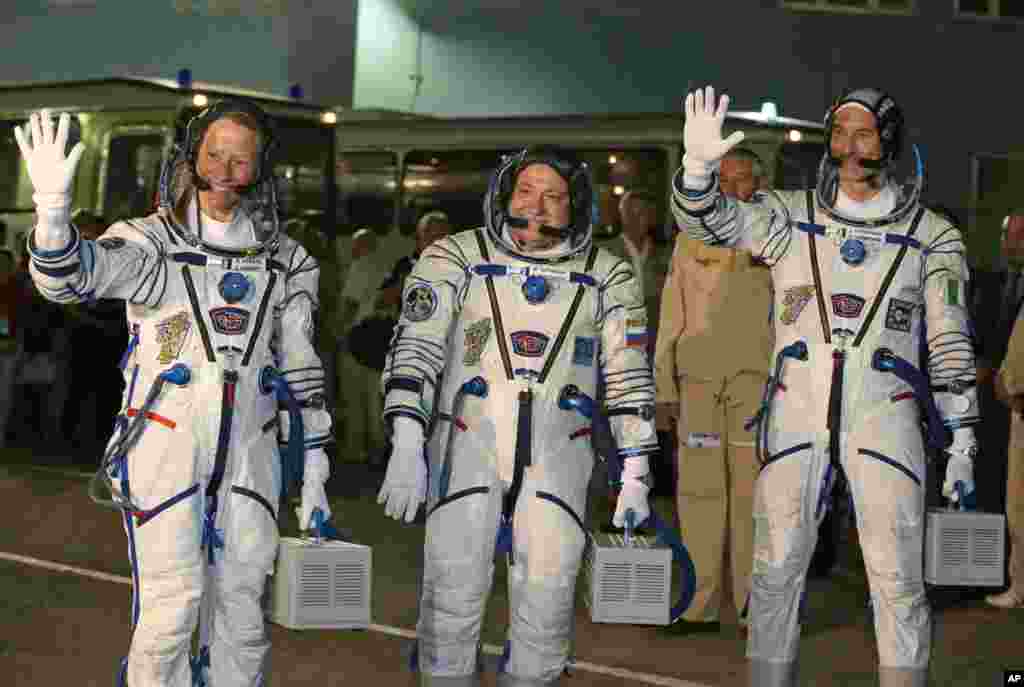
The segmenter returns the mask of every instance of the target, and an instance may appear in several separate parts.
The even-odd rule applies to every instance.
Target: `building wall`
[[[6,0],[0,10],[0,45],[4,45],[4,61],[0,71],[2,82],[70,80],[132,75],[174,78],[180,68],[190,68],[195,80],[229,84],[286,95],[294,82],[302,85],[306,99],[344,105],[351,104],[355,35],[356,0],[320,0],[301,2],[282,0]]]

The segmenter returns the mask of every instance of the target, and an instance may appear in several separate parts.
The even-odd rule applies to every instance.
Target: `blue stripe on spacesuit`
[[[272,295],[277,278],[277,272],[271,271],[269,275],[268,283],[258,310],[253,331],[248,343],[246,351],[241,362],[242,366],[248,365],[265,318],[270,296]]]
[[[769,465],[791,454],[810,449],[814,445],[810,442],[804,442],[790,447],[770,456],[764,463],[761,468],[762,470]]]
[[[584,533],[585,538],[589,536],[586,528],[579,515],[562,499],[551,493],[543,491],[536,491],[537,498],[551,502],[560,507],[568,513]]]
[[[490,263],[476,264],[470,269],[479,276],[508,276],[512,274],[526,276],[531,275],[531,268],[510,268],[509,266]],[[598,282],[589,274],[572,271],[559,274],[570,282],[580,285],[592,287],[596,287]],[[542,276],[549,277],[554,276],[551,270],[543,270]]]
[[[130,562],[133,583],[132,588],[131,629],[133,632],[137,624],[140,613],[140,603],[141,605],[139,590],[140,586],[139,571],[136,549],[134,531],[134,527],[131,519],[131,515],[126,509],[122,515],[128,537]],[[127,477],[122,481],[127,483]]]
[[[80,234],[77,228],[73,225],[69,225],[71,235],[66,246],[62,248],[54,250],[46,250],[38,248],[35,239],[35,229],[30,232],[28,240],[28,247],[30,255],[38,267],[40,263],[54,263],[59,262],[64,259],[72,253],[77,251],[80,240]]]
[[[897,461],[873,450],[865,449],[858,449],[858,454],[868,456],[876,459],[884,463],[888,464],[904,473],[909,477],[919,486],[921,485],[920,478],[909,469]]]
[[[446,495],[442,498],[431,508],[427,514],[428,517],[444,505],[461,498],[475,494],[485,494],[490,492],[490,488],[486,486],[480,486],[461,490],[449,495]],[[441,492],[446,491],[446,489]]]
[[[166,510],[196,493],[198,489],[199,484],[195,484],[187,489],[167,499],[151,509],[135,513],[137,520],[137,526],[141,527],[161,513]]]
[[[35,266],[38,272],[49,277],[58,278],[69,276],[78,272],[80,265],[79,261],[58,267],[46,267],[37,263]]]
[[[188,265],[183,265],[181,271],[193,313],[194,318],[199,329],[202,341],[208,362],[214,363],[216,359],[205,322],[204,315],[199,305],[196,289]]]
[[[268,512],[272,520],[276,520],[276,514],[270,503],[264,497],[254,490],[239,486],[233,485],[231,488],[231,492],[248,497],[263,506]]]
[[[909,247],[924,251],[921,243],[919,240],[908,235],[882,233],[879,237],[882,243],[896,245],[902,247]],[[820,224],[805,222],[795,222],[796,227],[800,230],[812,234],[822,236],[826,236],[826,227]],[[855,229],[852,233],[854,238],[857,238],[857,233]]]

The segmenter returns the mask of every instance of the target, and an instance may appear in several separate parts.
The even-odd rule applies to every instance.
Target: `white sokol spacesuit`
[[[116,223],[97,241],[82,240],[73,226],[62,225],[70,239],[62,249],[46,250],[37,247],[38,226],[29,240],[32,276],[42,295],[58,303],[75,303],[97,298],[124,298],[132,337],[125,361],[126,390],[121,415],[102,467],[124,515],[134,582],[131,647],[120,678],[132,687],[188,687],[209,678],[213,685],[247,687],[261,684],[268,645],[261,602],[267,575],[272,573],[278,545],[277,511],[282,491],[282,468],[277,432],[290,416],[280,413],[273,379],[286,381],[305,429],[306,477],[321,495],[326,466],[322,446],[330,440],[330,419],[322,404],[324,373],[312,342],[313,313],[317,305],[318,267],[302,246],[276,231],[276,218],[263,222],[254,205],[240,207],[231,227],[200,216],[194,193],[186,211],[187,225],[180,224],[170,209],[191,186],[184,184],[155,215]],[[169,164],[164,178],[189,176],[184,154]],[[200,654],[190,661],[191,642],[203,601]],[[226,112],[247,105],[237,103],[204,113],[206,126]],[[28,161],[45,153],[37,137],[35,150],[25,147]],[[41,218],[46,216],[45,197],[39,197]],[[51,223],[47,232],[62,229]]]
[[[558,150],[530,149],[507,160],[495,175],[485,202],[486,229],[465,231],[437,241],[424,251],[404,287],[404,309],[394,335],[382,381],[386,396],[384,415],[396,425],[407,416],[427,426],[439,420],[429,439],[430,481],[418,642],[418,667],[423,685],[475,685],[481,625],[492,582],[494,551],[509,542],[510,630],[500,681],[504,685],[546,685],[558,681],[568,661],[574,616],[574,587],[587,537],[584,525],[587,488],[594,460],[588,421],[575,411],[559,408],[559,396],[571,385],[593,398],[600,374],[607,386],[606,407],[627,472],[647,474],[647,455],[658,449],[651,415],[654,389],[646,348],[646,315],[640,287],[630,263],[592,245],[590,221],[592,194],[587,168]],[[524,254],[509,237],[508,197],[520,171],[538,163],[552,166],[569,184],[573,208],[572,237],[542,254]],[[646,485],[636,506],[640,518],[646,517]]]
[[[755,534],[748,648],[752,685],[795,685],[801,603],[807,570],[836,472],[844,469],[852,492],[860,543],[871,588],[882,687],[925,684],[931,644],[931,620],[922,574],[926,462],[917,399],[932,407],[930,433],[955,438],[948,480],[959,479],[972,488],[973,427],[978,420],[973,354],[964,299],[968,273],[960,231],[918,204],[920,176],[909,194],[890,181],[872,200],[856,204],[837,189],[836,164],[829,151],[823,161],[817,190],[773,193],[756,203],[737,202],[720,193],[713,170],[714,156],[685,161],[673,183],[673,211],[681,227],[697,240],[739,246],[761,256],[772,269],[777,385],[770,385],[761,430],[764,457],[754,499]],[[840,99],[828,112],[827,131],[838,109],[853,104],[872,112],[881,135],[884,161],[896,152],[903,119],[889,96],[864,88]],[[716,117],[712,89],[688,98],[686,126],[696,128],[694,148],[700,151],[700,128]]]

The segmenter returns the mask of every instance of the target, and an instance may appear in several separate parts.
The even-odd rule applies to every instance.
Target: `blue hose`
[[[666,546],[672,550],[674,563],[679,566],[682,583],[682,589],[680,598],[670,611],[670,622],[674,623],[680,619],[692,602],[696,592],[696,576],[693,562],[677,530],[671,527],[652,509],[646,521],[655,530],[657,543]],[[558,407],[563,410],[575,410],[588,419],[592,420],[595,408],[593,400],[574,385],[567,385],[559,394]],[[608,458],[608,465],[610,480],[621,481],[623,465],[615,451]],[[644,523],[634,523],[635,514],[631,508],[626,511],[627,536],[631,539],[633,529]]]
[[[284,494],[304,479],[304,425],[299,404],[284,377],[274,367],[268,366],[260,370],[259,387],[263,393],[275,392],[275,396],[279,402],[284,404],[289,414],[289,435],[286,447],[282,454],[282,490]]]

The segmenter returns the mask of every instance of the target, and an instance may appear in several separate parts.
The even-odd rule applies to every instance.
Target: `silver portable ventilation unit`
[[[592,622],[634,624],[667,625],[671,622],[671,592],[673,553],[671,548],[657,542],[654,537],[632,535],[631,541],[621,534],[598,532],[593,534],[583,568],[587,593],[586,600]]]
[[[334,540],[319,541],[282,536],[273,580],[268,616],[272,622],[291,629],[337,629],[366,628],[370,625],[371,607],[372,549],[367,546]]]
[[[950,508],[929,508],[927,513],[925,550],[925,582],[934,585],[963,586],[986,586],[999,587],[1004,585],[1005,536],[1005,515]]]

